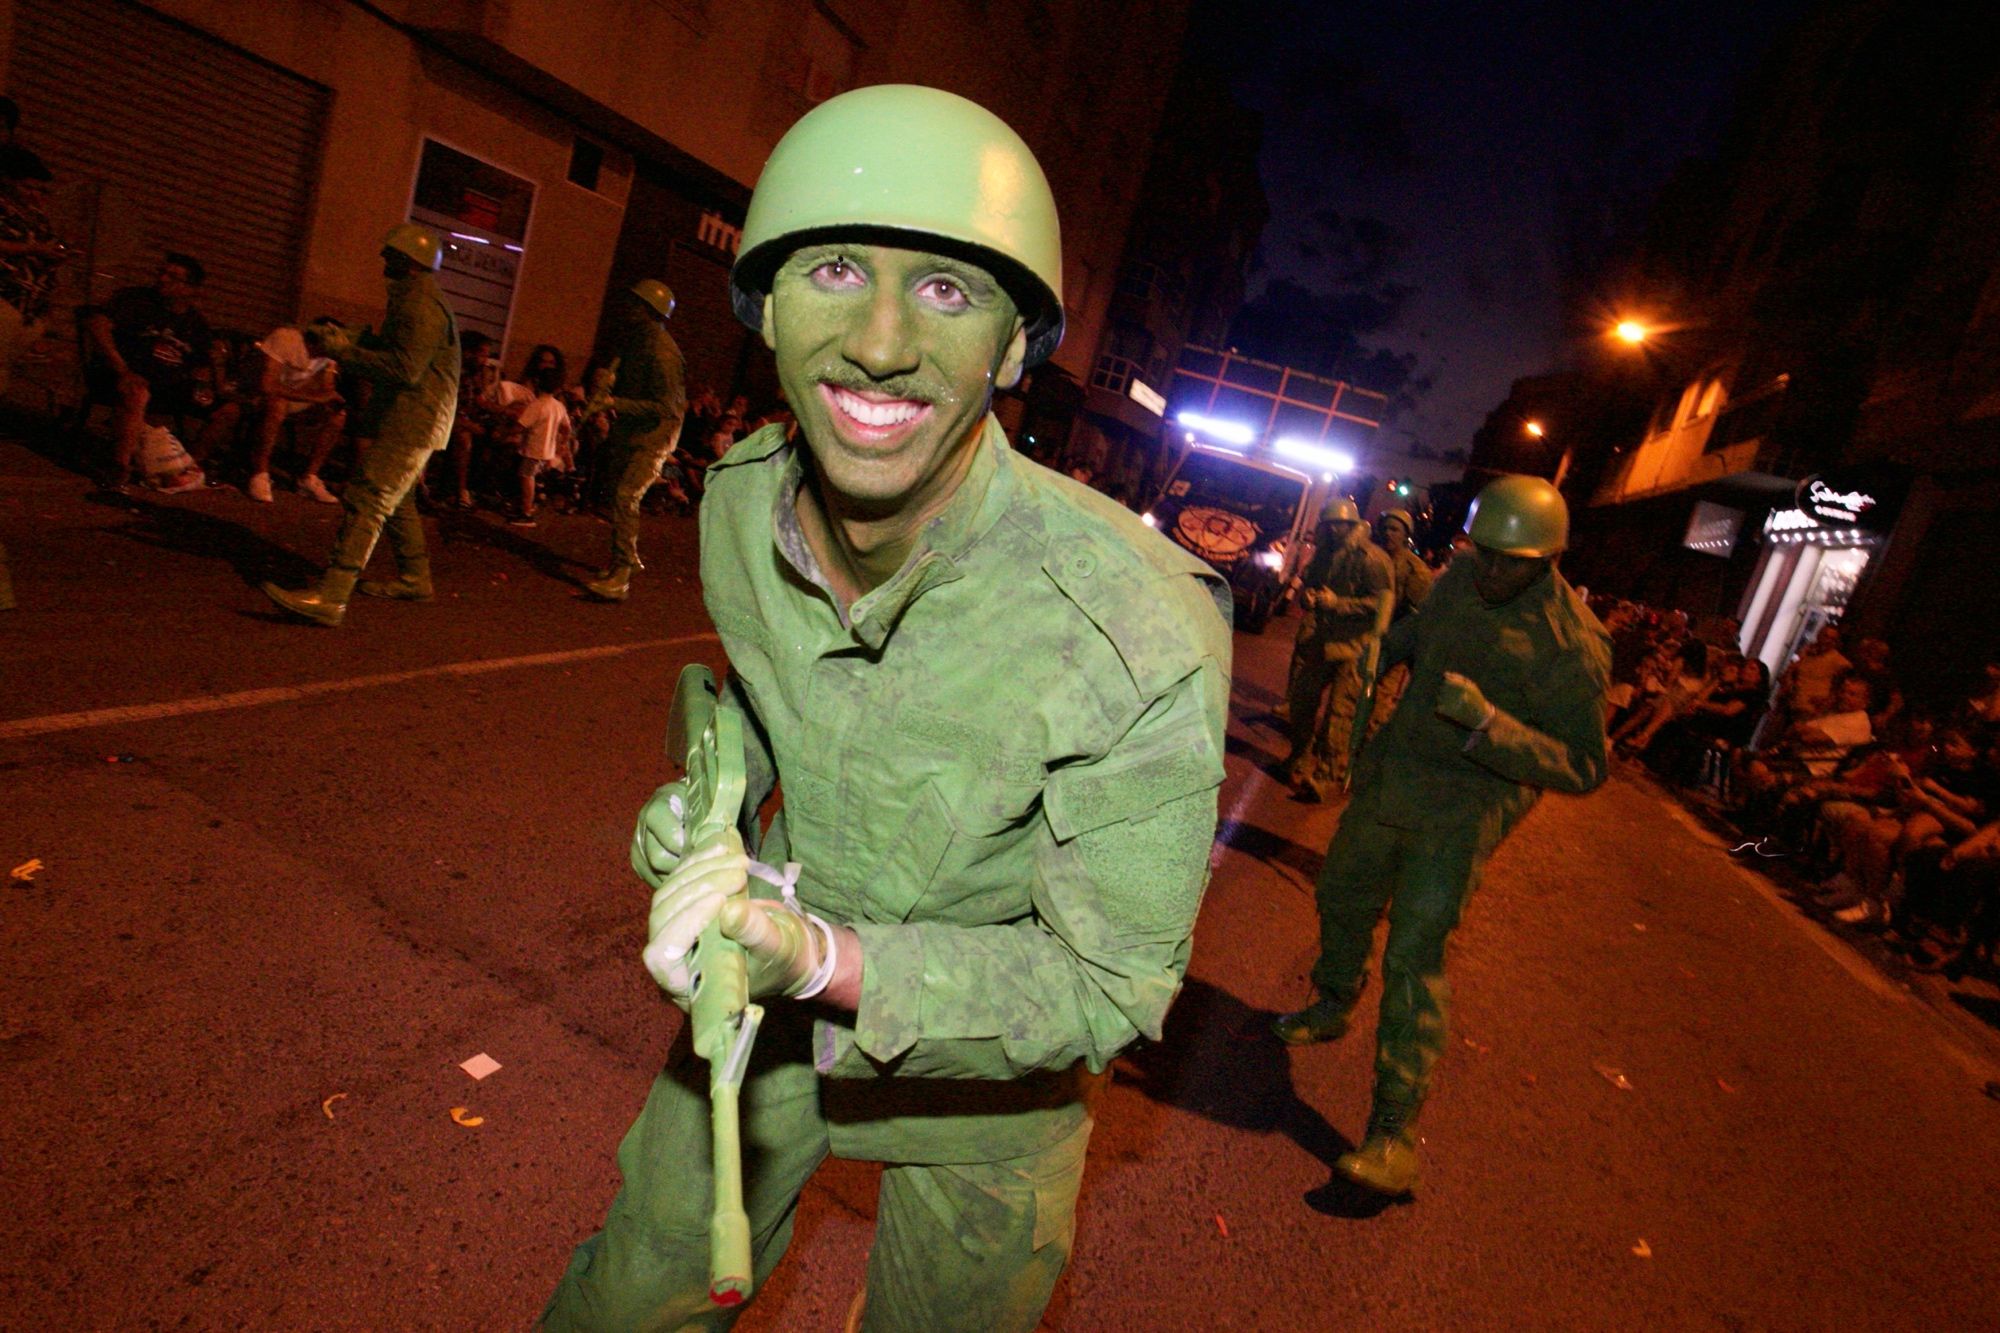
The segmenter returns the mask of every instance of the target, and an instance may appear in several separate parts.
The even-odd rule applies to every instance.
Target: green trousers
[[[386,531],[401,574],[428,574],[428,559],[421,517],[416,504],[415,486],[432,451],[428,447],[397,444],[379,439],[368,443],[361,455],[357,470],[342,493],[344,515],[329,562],[329,577],[350,582],[362,573],[380,537]]]
[[[1378,1026],[1374,1098],[1376,1109],[1407,1124],[1428,1095],[1433,1069],[1445,1045],[1449,988],[1444,976],[1446,943],[1479,876],[1485,857],[1476,853],[1473,834],[1396,828],[1374,821],[1363,806],[1346,812],[1316,880],[1322,952],[1312,975],[1317,988],[1330,1000],[1352,1006],[1363,990],[1374,929],[1386,906],[1390,925],[1382,962],[1383,992]]]
[[[864,1333],[1033,1333],[1069,1255],[1074,1233],[1074,1206],[1091,1125],[1088,1120],[1064,1139],[1026,1158],[970,1164],[889,1163],[884,1169],[866,1281]],[[747,1305],[724,1311],[707,1300],[712,1170],[706,1064],[692,1056],[683,1037],[618,1152],[623,1185],[600,1232],[579,1246],[542,1315],[545,1329],[632,1333],[728,1329]],[[799,1192],[829,1151],[828,1128],[820,1109],[818,1076],[806,1059],[805,1043],[778,1034],[770,1052],[761,1038],[740,1100],[746,1197],[757,1289],[761,1290],[789,1244]]]
[[[1337,784],[1344,778],[1348,755],[1348,741],[1360,694],[1360,678],[1357,666],[1364,643],[1360,641],[1333,643],[1307,638],[1296,646],[1289,700],[1291,754],[1288,762],[1304,775],[1309,764],[1315,780]]]
[[[675,430],[663,438],[620,441],[612,446],[610,473],[615,479],[611,503],[611,517],[613,529],[613,565],[641,568],[638,549],[641,504],[647,492],[659,478],[662,468],[677,446],[679,431]]]

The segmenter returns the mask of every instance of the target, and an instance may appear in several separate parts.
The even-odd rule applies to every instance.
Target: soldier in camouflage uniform
[[[367,377],[373,386],[365,417],[356,428],[364,444],[356,473],[343,492],[344,515],[326,571],[316,587],[293,592],[266,581],[262,590],[285,611],[329,628],[341,625],[352,592],[398,600],[429,601],[433,596],[429,561],[414,489],[432,453],[448,444],[457,406],[461,356],[455,318],[433,278],[445,254],[442,241],[426,228],[404,222],[390,229],[380,250],[390,294],[382,334],[355,343],[338,324],[320,328],[321,345],[347,370]],[[386,526],[399,573],[395,580],[361,580],[361,574]]]
[[[1306,799],[1317,801],[1344,782],[1350,730],[1361,691],[1360,664],[1370,644],[1386,627],[1393,602],[1393,571],[1388,557],[1371,540],[1353,500],[1343,496],[1329,500],[1320,518],[1320,545],[1302,577],[1300,601],[1306,616],[1296,643],[1288,702],[1291,752],[1284,764],[1284,776]]]
[[[614,389],[608,394],[594,394],[581,415],[588,418],[608,409],[616,415],[605,447],[608,474],[616,478],[612,500],[612,558],[607,571],[585,585],[594,598],[620,602],[628,597],[631,576],[643,567],[638,554],[641,503],[676,447],[686,412],[683,356],[665,327],[676,305],[672,291],[662,282],[644,278],[631,289],[619,307]]]
[[[1393,508],[1384,512],[1381,518],[1383,539],[1381,545],[1392,561],[1394,602],[1392,623],[1399,622],[1420,607],[1428,597],[1435,576],[1410,544],[1415,522],[1407,510]],[[1409,667],[1404,663],[1383,670],[1377,679],[1373,704],[1368,721],[1367,736],[1372,737],[1392,716],[1408,683]]]
[[[1312,975],[1320,996],[1313,1005],[1275,1020],[1276,1035],[1294,1045],[1342,1036],[1362,989],[1374,929],[1386,907],[1390,925],[1384,952],[1373,1109],[1363,1144],[1336,1163],[1342,1176],[1383,1194],[1407,1194],[1417,1178],[1414,1124],[1446,1037],[1445,947],[1486,860],[1546,788],[1581,794],[1601,784],[1607,768],[1602,702],[1608,685],[1609,643],[1602,626],[1553,566],[1567,539],[1567,506],[1553,486],[1537,477],[1506,476],[1488,485],[1475,500],[1468,522],[1474,553],[1446,570],[1422,610],[1395,624],[1384,641],[1382,664],[1409,663],[1413,674],[1399,710],[1358,759],[1353,793],[1317,880],[1322,952]]]
[[[925,87],[879,86],[833,98],[801,119],[769,158],[750,207],[732,285],[739,315],[769,343],[801,428],[798,444],[767,426],[713,467],[701,514],[701,582],[732,667],[725,698],[747,721],[750,808],[781,782],[784,802],[756,855],[796,866],[800,916],[747,882],[744,843],[725,838],[687,849],[672,785],[642,811],[633,863],[656,889],[646,963],[670,995],[686,1004],[685,952],[710,921],[748,950],[753,997],[817,994],[817,1004],[772,998],[741,1095],[746,1194],[758,1286],[785,1252],[799,1190],[827,1155],[885,1162],[866,1286],[849,1326],[882,1333],[1029,1333],[1067,1261],[1095,1091],[1109,1062],[1140,1034],[1156,1037],[1183,977],[1217,814],[1229,672],[1228,588],[1118,505],[1015,454],[989,409],[990,395],[1052,352],[1062,329],[1054,200],[1029,150],[1007,126],[968,101]],[[708,1099],[683,1037],[619,1153],[625,1182],[602,1231],[579,1248],[544,1317],[549,1328],[723,1329],[737,1314],[707,1299]]]

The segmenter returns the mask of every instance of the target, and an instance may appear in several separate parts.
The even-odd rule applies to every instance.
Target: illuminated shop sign
[[[1805,478],[1798,488],[1796,499],[1799,508],[1819,522],[1831,526],[1851,526],[1862,523],[1878,505],[1877,496],[1858,488],[1839,489],[1819,476]]]

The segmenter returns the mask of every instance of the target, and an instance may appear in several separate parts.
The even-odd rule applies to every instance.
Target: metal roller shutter
[[[124,0],[18,0],[10,81],[23,115],[22,138],[47,159],[65,196],[81,201],[74,214],[91,235],[67,238],[87,249],[88,272],[72,275],[67,296],[76,301],[99,299],[118,286],[147,280],[161,250],[183,250],[203,260],[208,281],[197,303],[213,325],[260,333],[297,317],[301,253],[329,95],[327,90]]]

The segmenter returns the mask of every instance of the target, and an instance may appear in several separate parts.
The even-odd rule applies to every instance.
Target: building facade
[[[607,297],[645,275],[665,278],[680,297],[674,332],[689,356],[691,386],[775,397],[765,356],[730,314],[726,284],[750,190],[772,144],[802,112],[844,89],[881,82],[924,82],[969,96],[1010,122],[1036,151],[1055,189],[1063,221],[1068,332],[1055,364],[1080,381],[1094,365],[1117,268],[1182,35],[1185,4],[1100,0],[324,0],[261,4],[216,0],[0,0],[0,84],[22,107],[21,137],[57,171],[65,236],[81,253],[60,294],[72,306],[147,276],[165,248],[197,254],[211,275],[201,303],[214,323],[252,333],[319,313],[364,321],[380,311],[379,239],[389,224],[414,217],[451,234],[444,286],[465,324],[502,338],[510,369],[537,343],[554,343],[579,365],[598,335]]]
[[[1736,126],[1711,208],[1670,246],[1687,257],[1664,307],[1641,312],[1667,331],[1634,355],[1650,356],[1660,386],[1644,429],[1613,440],[1597,464],[1572,563],[1592,585],[1740,622],[1742,647],[1776,668],[1821,624],[1837,619],[1859,633],[1889,636],[1904,657],[1921,652],[1944,690],[2000,651],[2000,531],[1993,518],[2000,505],[2000,34],[1982,18],[1891,0],[1844,0],[1819,7],[1767,64]]]

